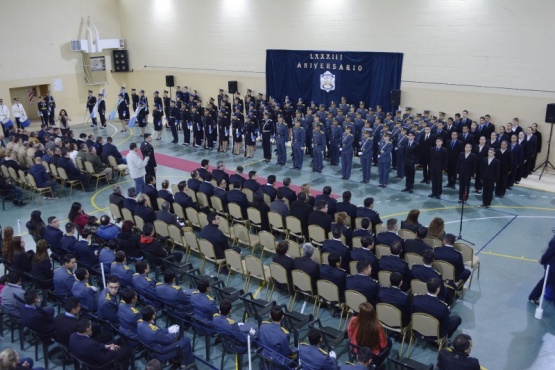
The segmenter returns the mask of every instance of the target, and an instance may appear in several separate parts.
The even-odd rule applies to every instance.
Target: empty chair
[[[274,290],[276,284],[280,284],[285,286],[289,289],[289,282],[287,270],[281,265],[275,262],[271,262],[269,266],[270,272],[272,279],[272,287],[269,298],[270,299],[272,298]]]
[[[405,240],[414,239],[416,238],[416,234],[412,231],[407,229],[401,229],[398,231],[398,235]]]
[[[323,243],[327,238],[326,237],[325,231],[321,226],[315,225],[309,225],[308,227],[309,239],[312,243],[316,245],[322,247]]]
[[[295,241],[291,240],[288,240],[289,244],[289,246],[288,253],[290,257],[294,259],[298,257],[301,257],[301,252],[299,244]]]
[[[295,292],[289,304],[289,309],[292,310],[296,301],[297,295],[299,294],[311,299],[314,300],[313,315],[316,307],[316,297],[313,290],[312,280],[310,276],[304,272],[300,270],[292,270],[292,276],[293,284]]]
[[[391,285],[390,279],[391,271],[381,270],[378,273],[378,281],[380,285],[386,287],[390,287]]]
[[[240,224],[233,224],[233,230],[236,238],[236,242],[241,245],[243,245],[251,249],[254,253],[254,249],[259,245],[259,236],[250,234],[249,230],[244,225]]]
[[[262,216],[260,210],[257,209],[253,207],[248,207],[247,210],[247,214],[250,226],[258,230],[261,230],[262,226]]]
[[[391,248],[388,246],[384,244],[379,244],[375,246],[376,256],[377,259],[381,259],[381,257],[387,255],[391,255]]]
[[[110,203],[109,205],[109,209],[111,213],[114,222],[119,223],[123,218],[121,210],[116,204]]]
[[[405,259],[409,266],[409,270],[415,264],[422,264],[423,262],[423,257],[415,253],[405,253],[404,259]]]
[[[226,282],[226,286],[228,286],[229,281],[232,271],[239,273],[243,276],[247,275],[246,271],[245,262],[241,257],[239,253],[232,249],[227,249],[223,252],[225,253],[227,268],[228,266],[228,274]]]
[[[268,214],[269,223],[272,231],[275,232],[280,233],[284,235],[284,239],[288,237],[287,232],[287,230],[284,225],[283,217],[278,213],[274,211],[270,211]]]
[[[377,234],[388,231],[387,230],[387,227],[382,223],[375,225],[376,234]]]
[[[301,242],[304,242],[305,238],[303,234],[301,222],[297,217],[291,216],[287,216],[286,219],[286,228],[288,232],[288,237],[294,236],[292,237],[294,237]]]
[[[258,233],[259,239],[259,243],[262,249],[260,258],[262,259],[263,257],[264,252],[269,252],[267,253],[275,254],[276,252],[277,243],[274,236],[270,233],[266,231],[262,231]]]
[[[215,253],[214,247],[213,247],[212,243],[205,239],[201,239],[199,242],[199,246],[202,257],[202,261],[200,269],[202,271],[204,271],[204,266],[206,260],[213,262],[217,267],[217,275],[219,275],[220,270],[222,266],[226,261],[225,259],[217,259]]]
[[[133,214],[130,210],[126,208],[122,208],[121,211],[122,217],[124,221],[131,221],[134,225],[135,223],[135,222]]]
[[[477,268],[478,272],[478,280],[480,276],[480,260],[478,256],[474,255],[474,249],[468,245],[464,243],[456,242],[458,243],[454,243],[453,247],[461,252],[465,266],[471,267],[471,274],[469,280],[468,289],[470,289],[474,272]]]
[[[191,207],[187,207],[185,211],[188,222],[191,227],[201,229],[201,226],[199,218],[199,212],[195,209]]]
[[[105,180],[107,184],[109,183],[108,178],[106,173],[95,173],[94,167],[93,166],[91,162],[87,161],[84,162],[85,169],[89,177],[96,178],[96,187],[94,188],[98,189],[98,184],[100,180]]]
[[[248,223],[248,219],[244,219],[241,207],[236,203],[232,202],[228,204],[228,209],[231,220],[235,223],[247,224]]]
[[[264,265],[261,260],[251,255],[247,255],[244,260],[246,269],[248,273],[247,279],[244,290],[247,291],[250,283],[251,277],[259,280],[261,284],[265,283],[269,283],[271,276],[269,266]],[[268,288],[267,290],[266,296],[268,293]]]
[[[327,280],[321,279],[317,281],[318,310],[316,316],[319,317],[320,315],[320,310],[322,303],[326,303],[329,308],[335,307],[341,311],[339,320],[338,329],[340,329],[343,315],[343,309],[344,305],[340,301],[340,294],[339,289],[337,285]]]
[[[192,231],[185,231],[183,236],[188,247],[187,250],[187,254],[186,258],[187,262],[189,260],[191,251],[195,252],[201,255],[201,253],[197,237],[196,236]]]
[[[432,316],[424,313],[416,313],[416,312],[412,314],[412,330],[413,336],[411,336],[407,350],[407,357],[411,357],[411,352],[410,350],[414,336],[417,340],[423,337],[427,339],[433,339],[437,343],[438,353],[446,344],[448,340],[447,336],[440,337],[440,324],[438,320]]]
[[[439,247],[443,245],[443,242],[437,238],[433,237],[428,237],[428,236],[424,238],[424,242],[428,245],[433,248]]]
[[[412,295],[423,295],[428,293],[427,286],[426,282],[416,279],[412,279],[411,282],[411,291]]]

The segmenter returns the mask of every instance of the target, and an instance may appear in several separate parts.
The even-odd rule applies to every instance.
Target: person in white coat
[[[27,116],[26,112],[23,106],[19,101],[19,98],[14,98],[14,104],[12,105],[12,109],[13,115],[16,121],[16,123],[18,128],[22,128],[21,126],[21,122],[25,120]],[[25,119],[21,120],[22,116]]]
[[[142,159],[139,155],[139,149],[136,143],[130,143],[130,150],[126,157],[130,176],[134,181],[137,194],[143,193],[146,187],[145,179],[144,179],[146,172],[145,168],[149,160],[148,156]]]

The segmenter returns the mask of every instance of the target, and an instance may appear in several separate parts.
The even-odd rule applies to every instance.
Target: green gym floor
[[[545,301],[543,319],[538,321],[534,316],[536,306],[527,300],[528,294],[544,273],[537,261],[553,236],[552,229],[555,219],[555,193],[533,189],[524,185],[527,180],[507,192],[504,199],[495,198],[490,209],[479,208],[481,197],[471,193],[461,226],[463,238],[474,243],[475,253],[480,257],[481,267],[479,280],[476,270],[470,290],[465,291],[464,298],[456,303],[452,313],[461,316],[462,323],[457,332],[471,335],[473,340],[472,356],[478,358],[482,366],[490,370],[529,369],[551,369],[555,358],[555,310],[552,301]],[[350,180],[341,180],[340,167],[331,167],[327,160],[322,174],[312,173],[310,169],[310,157],[305,157],[303,171],[290,169],[291,165],[279,166],[271,162],[267,164],[262,160],[262,148],[258,148],[253,159],[212,151],[172,144],[170,130],[164,130],[161,141],[151,141],[156,152],[198,162],[207,157],[214,166],[218,160],[224,160],[229,171],[241,164],[246,172],[255,169],[262,178],[274,173],[280,182],[284,177],[291,177],[295,185],[309,183],[314,190],[321,190],[324,185],[332,186],[334,195],[340,196],[345,189],[352,191],[354,204],[360,205],[365,197],[371,196],[376,199],[375,207],[384,221],[392,216],[403,221],[409,210],[415,208],[421,211],[420,222],[426,226],[436,215],[445,219],[446,231],[459,236],[460,208],[458,202],[458,190],[445,189],[441,200],[428,198],[430,185],[420,184],[421,172],[417,170],[414,194],[403,193],[404,180],[394,178],[395,172],[391,173],[389,186],[385,189],[376,186],[377,167],[372,167],[371,183],[362,185],[359,161],[355,159]],[[40,208],[44,220],[53,215],[59,218],[62,225],[66,222],[71,203],[77,201],[82,202],[84,211],[99,216],[108,212],[108,199],[112,186],[101,185],[94,193],[75,192],[70,198],[68,190],[58,200],[34,200],[22,208],[15,207],[10,203],[0,215],[1,227],[11,226],[25,237],[27,248],[34,248],[34,243],[24,228],[32,210]],[[128,150],[130,142],[140,143],[139,129],[134,128],[125,133],[119,132],[119,123],[108,124],[107,130],[94,129],[95,135],[111,135],[120,150]],[[435,363],[437,354],[434,348],[421,343],[413,350],[411,358],[424,363]],[[157,184],[166,178],[173,184],[189,177],[190,173],[160,166],[157,170]],[[324,324],[337,328],[339,318],[332,318],[327,309],[322,309],[320,315]],[[268,289],[253,281],[248,289],[261,298],[265,298]],[[221,356],[219,346],[213,346],[211,363],[219,369]],[[4,335],[0,342],[0,350],[12,346],[19,351],[18,343],[11,344],[9,335]],[[242,276],[232,275],[230,285],[241,288],[245,285]],[[348,360],[344,346],[338,346],[336,350],[340,364]],[[195,355],[204,359],[203,340],[197,341]],[[279,304],[290,302],[288,297],[275,292],[273,298]],[[128,177],[120,179],[124,194],[133,183]],[[75,134],[94,130],[84,125],[75,125]],[[235,367],[231,356],[226,356],[225,369]],[[33,348],[28,346],[23,355],[34,356]],[[304,301],[297,299],[295,310],[300,311]],[[238,321],[244,310],[238,309],[234,316]],[[312,303],[307,302],[305,312],[312,312]],[[194,266],[199,267],[199,258],[191,257]],[[208,262],[205,268],[208,274],[214,268]],[[61,364],[51,362],[51,368],[61,368]],[[301,334],[301,341],[306,341],[306,329]],[[265,264],[269,263],[272,257],[265,254]],[[400,343],[394,342],[393,349],[399,349]],[[36,366],[43,366],[43,361],[39,360]],[[153,132],[150,126],[146,132]]]

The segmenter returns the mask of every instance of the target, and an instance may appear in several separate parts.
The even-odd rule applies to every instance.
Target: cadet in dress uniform
[[[225,110],[219,110],[217,118],[218,138],[218,151],[226,153],[228,148],[229,141],[230,123],[229,116],[225,115]]]
[[[135,264],[136,273],[133,276],[133,286],[140,294],[145,293],[151,296],[156,296],[155,283],[148,275],[150,271],[150,267],[146,261],[140,261]]]
[[[215,332],[223,336],[235,339],[240,345],[235,346],[234,350],[238,353],[245,353],[247,350],[247,337],[249,333],[253,336],[257,333],[255,329],[251,324],[238,323],[229,317],[232,307],[231,302],[224,298],[220,303],[220,313],[216,313],[213,315],[212,322]]]
[[[272,156],[271,143],[271,137],[273,137],[275,132],[274,122],[270,118],[270,112],[264,113],[264,118],[261,129],[262,133],[262,140],[263,154],[265,162],[269,162]]]
[[[193,147],[199,147],[202,143],[203,136],[202,117],[200,113],[195,105],[191,105],[190,110],[191,120],[193,132]]]
[[[118,117],[120,121],[122,128],[121,132],[126,132],[127,127],[126,126],[126,122],[129,118],[129,105],[125,98],[126,93],[120,93],[118,96],[117,109],[118,113]]]
[[[308,336],[309,343],[301,343],[299,347],[299,359],[303,369],[308,370],[338,370],[339,368],[337,361],[335,351],[328,352],[318,346],[322,340],[322,335],[317,329],[309,329]]]
[[[316,172],[321,173],[323,169],[323,154],[326,143],[326,135],[321,130],[321,124],[316,124],[313,133],[313,171]]]
[[[331,131],[330,145],[331,153],[331,165],[334,166],[339,164],[340,154],[340,150],[339,150],[342,138],[343,132],[342,128],[339,125],[339,121],[335,117],[332,122]]]
[[[278,120],[276,126],[276,134],[277,156],[277,165],[285,165],[287,158],[286,147],[285,143],[289,141],[289,131],[287,126],[284,121],[282,114],[278,115]]]
[[[301,120],[297,118],[295,121],[295,125],[293,129],[292,138],[292,145],[294,166],[292,167],[301,171],[303,163],[303,150],[306,144],[306,137],[305,130],[301,126]]]
[[[145,96],[145,92],[144,90],[140,90],[139,101],[139,103],[143,103],[145,108],[145,119],[148,124],[149,106],[148,98],[149,97]]]
[[[176,118],[176,122],[175,126],[177,132],[181,128],[183,131],[183,141],[182,145],[189,146],[191,139],[191,134],[192,126],[190,112],[188,104],[181,104],[181,106],[177,106],[177,102],[176,104],[177,109],[178,107],[179,113]]]
[[[404,162],[405,151],[408,141],[406,128],[401,128],[400,133],[397,138],[395,149],[397,175],[396,177],[401,179],[405,177]]]
[[[270,312],[271,322],[263,321],[259,330],[259,341],[263,346],[263,355],[268,358],[273,358],[277,362],[286,366],[292,363],[297,356],[296,349],[289,346],[290,338],[289,332],[279,324],[283,318],[284,314],[280,306],[275,305]],[[277,359],[276,353],[280,355]]]
[[[42,96],[40,98],[39,96],[38,108],[38,112],[41,119],[41,124],[44,125],[48,125],[49,119],[48,117],[49,115],[48,107]]]
[[[141,132],[140,136],[144,136],[145,132],[145,129],[147,125],[147,109],[144,102],[140,100],[139,105],[139,106],[135,113],[137,118],[136,118],[139,128],[140,126]]]
[[[192,291],[190,299],[194,314],[194,317],[200,320],[211,321],[215,313],[219,312],[218,306],[214,298],[207,294],[209,293],[210,287],[208,280],[201,278],[196,285],[198,289]]]
[[[130,90],[132,91],[131,96],[131,100],[134,113],[137,109],[139,105],[139,97],[136,92],[136,90],[137,89],[133,88]]]
[[[378,145],[378,162],[379,182],[379,186],[384,188],[387,187],[389,180],[389,171],[391,167],[391,153],[393,149],[393,146],[389,140],[390,134],[386,132],[383,136],[383,140]]]
[[[169,125],[172,133],[173,139],[172,143],[174,144],[178,143],[178,134],[176,125],[176,121],[180,115],[180,111],[179,110],[176,106],[174,100],[171,100],[169,110],[166,111],[167,116]]]
[[[101,129],[105,128],[106,126],[106,115],[105,117],[106,111],[106,106],[104,98],[104,94],[100,93],[98,95],[98,105],[97,109],[100,119],[101,125]]]
[[[46,94],[45,98],[45,102],[48,108],[49,114],[49,123],[52,127],[55,123],[55,115],[56,103],[54,97],[52,96],[50,91],[47,91]]]
[[[100,319],[106,320],[112,323],[116,323],[118,319],[117,311],[118,307],[117,296],[119,290],[120,284],[119,278],[112,276],[107,280],[107,287],[99,293],[98,297],[97,310],[97,314]]]
[[[72,289],[73,285],[76,280],[73,273],[73,269],[76,265],[76,260],[74,256],[70,254],[66,254],[62,260],[63,265],[58,268],[54,270],[53,279],[55,293],[60,296],[72,296]]]
[[[163,92],[162,102],[163,100],[163,115],[167,118],[169,114],[168,115],[171,100],[172,100],[170,96],[168,96],[169,91],[165,90]]]
[[[244,126],[243,128],[241,122],[235,114],[234,116],[233,114],[231,123],[233,138],[234,149],[233,152],[234,155],[239,155],[242,147]]]
[[[136,338],[137,334],[137,324],[141,317],[140,311],[135,307],[137,300],[137,293],[133,288],[129,288],[122,291],[122,300],[119,305],[118,310],[119,331],[121,331],[126,336],[132,338]]]
[[[142,317],[137,326],[137,336],[140,341],[150,348],[154,349],[157,353],[156,358],[163,363],[174,358],[177,355],[181,357],[181,364],[185,365],[194,361],[191,346],[191,340],[187,337],[179,338],[179,331],[176,333],[169,333],[167,328],[166,330],[155,325],[156,310],[153,306],[147,305],[141,311]]]
[[[429,164],[430,172],[430,177],[432,185],[432,192],[429,197],[440,199],[442,193],[443,187],[442,180],[443,176],[443,172],[447,169],[447,150],[442,146],[443,142],[442,138],[439,135],[436,139],[436,146],[430,149],[430,160]]]
[[[157,133],[157,136],[155,140],[161,140],[162,122],[162,116],[163,114],[161,110],[161,106],[155,105],[153,107],[153,123],[154,129]]]
[[[369,183],[371,174],[372,158],[372,152],[373,144],[371,136],[371,129],[367,127],[364,131],[359,153],[362,171],[362,183]]]
[[[185,292],[179,285],[175,285],[176,276],[172,270],[166,270],[164,273],[164,282],[156,283],[156,295],[161,301],[168,304],[174,309],[184,313],[190,311],[190,295],[192,290]]]
[[[152,139],[150,133],[146,133],[143,135],[145,140],[141,143],[140,148],[143,158],[148,157],[150,158],[145,168],[146,172],[146,175],[150,175],[155,176],[155,173],[157,165],[154,154],[154,149],[150,143]]]
[[[93,92],[92,90],[88,90],[88,96],[86,106],[87,111],[88,109],[89,114],[92,114],[93,111],[97,101],[96,97],[92,96]],[[97,125],[96,117],[94,116],[90,118],[92,122],[91,127],[96,127]]]
[[[256,141],[258,134],[258,129],[256,124],[253,120],[254,116],[251,114],[247,114],[246,121],[244,129],[245,133],[245,137],[246,157],[249,158],[253,158],[254,152],[256,145]],[[234,156],[240,152],[240,147],[236,152],[234,149]]]
[[[110,276],[116,276],[120,279],[121,285],[127,287],[131,287],[133,283],[133,273],[126,263],[126,255],[124,251],[118,251],[115,255],[115,260],[110,266]]]
[[[208,149],[213,150],[214,136],[216,133],[214,126],[214,121],[211,116],[210,114],[210,110],[209,109],[205,109],[203,120],[204,142],[204,149]]]
[[[78,280],[74,282],[71,292],[73,296],[79,299],[81,307],[86,310],[92,312],[96,311],[97,307],[97,288],[92,286],[87,283],[89,276],[87,269],[83,268],[77,268],[75,275]]]
[[[459,177],[459,204],[466,200],[470,191],[470,186],[471,178],[473,177],[476,170],[476,155],[472,151],[472,144],[466,143],[464,152],[459,154],[459,158],[457,164],[457,173]]]
[[[481,171],[483,188],[482,201],[481,207],[489,208],[491,204],[493,198],[494,186],[495,181],[499,180],[500,168],[500,162],[495,156],[495,149],[490,147],[488,150],[488,157],[482,159],[481,166]]]
[[[353,153],[354,135],[351,134],[351,126],[346,125],[345,130],[346,130],[343,135],[341,145],[341,163],[342,179],[349,179],[351,174],[352,163],[353,157]]]

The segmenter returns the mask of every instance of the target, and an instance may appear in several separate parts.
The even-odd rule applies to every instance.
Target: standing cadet
[[[172,133],[173,139],[171,143],[175,144],[178,143],[178,134],[176,125],[176,121],[178,118],[180,114],[180,112],[176,106],[174,100],[171,100],[169,109],[166,112],[167,117],[170,128]]]
[[[181,104],[181,106],[177,106],[177,101],[176,106],[179,111],[179,113],[176,118],[175,128],[177,132],[180,128],[183,130],[184,140],[182,145],[189,146],[191,139],[191,129],[192,127],[190,113],[188,104]]]
[[[343,133],[342,129],[339,125],[339,122],[337,118],[334,118],[332,122],[331,131],[330,145],[331,153],[331,165],[334,166],[339,164],[340,154],[340,150],[339,150],[342,138]]]
[[[102,129],[106,128],[106,115],[105,117],[106,111],[106,106],[104,98],[104,94],[100,93],[98,95],[98,105],[97,110],[100,118],[101,126],[100,128]]]
[[[157,133],[157,136],[155,140],[161,140],[162,122],[162,116],[163,114],[161,110],[162,106],[159,106],[155,104],[153,107],[153,123],[154,129]]]
[[[137,122],[142,132],[138,135],[143,137],[145,133],[145,129],[147,125],[147,107],[146,109],[145,104],[143,101],[139,101],[139,106],[135,113]]]
[[[495,181],[499,180],[500,168],[500,162],[495,156],[495,148],[490,147],[488,150],[488,156],[482,160],[481,164],[481,173],[482,177],[483,189],[482,202],[481,207],[489,208],[491,204],[493,197],[494,187]]]
[[[345,128],[345,133],[343,134],[341,146],[341,163],[342,179],[349,179],[351,174],[352,163],[353,157],[353,153],[354,135],[351,134],[351,126],[347,125]]]
[[[204,142],[204,149],[208,149],[213,150],[213,145],[214,141],[213,136],[215,133],[214,126],[214,122],[210,114],[210,110],[209,109],[205,109],[203,119]]]
[[[164,89],[162,98],[163,102],[163,115],[166,116],[166,122],[167,122],[168,122],[169,112],[170,107],[171,97],[168,96],[168,91]],[[168,129],[168,124],[166,123],[166,129],[167,127]]]
[[[415,170],[419,148],[419,144],[416,142],[414,133],[412,131],[408,133],[408,138],[406,143],[404,146],[403,160],[402,165],[404,166],[405,182],[405,188],[401,191],[406,192],[413,193],[414,182],[415,176]]]
[[[321,130],[321,124],[317,123],[314,128],[313,135],[313,172],[321,173],[323,169],[323,153],[326,143],[326,135]]]
[[[389,140],[390,134],[386,132],[383,136],[383,140],[378,144],[378,162],[379,182],[379,186],[385,188],[387,187],[389,180],[389,173],[391,166],[391,154],[393,150],[393,145]]]
[[[239,155],[242,147],[243,137],[243,133],[244,129],[241,124],[241,122],[238,118],[238,116],[233,115],[231,118],[231,124],[233,139],[233,146],[234,144],[233,153],[235,155]],[[252,158],[252,154],[250,152],[248,156]],[[225,112],[225,109],[221,109]],[[247,155],[246,151],[244,155]],[[223,113],[226,114],[228,113]],[[253,137],[249,138],[250,139]]]
[[[269,162],[272,156],[271,145],[271,139],[274,135],[275,130],[274,123],[270,118],[270,113],[265,111],[264,116],[264,120],[261,127],[262,133],[262,140],[263,154],[265,162]]]
[[[40,95],[38,105],[37,103],[38,108],[38,112],[41,119],[41,124],[44,125],[48,125],[49,120],[48,118],[48,114],[49,114],[47,105],[44,100],[45,99],[41,96]]]
[[[157,106],[160,111],[164,110],[163,109],[163,103],[162,98],[159,97],[159,91],[155,90],[157,91],[154,91],[154,95],[153,100],[154,105]]]
[[[457,171],[459,178],[459,203],[465,202],[467,198],[470,191],[470,185],[471,179],[474,175],[476,168],[476,155],[472,151],[472,144],[469,143],[465,145],[465,151],[459,154],[459,158],[457,164]]]
[[[362,170],[362,183],[369,183],[370,179],[372,162],[372,152],[373,144],[371,136],[371,130],[372,129],[368,128],[363,131],[363,137],[361,142],[359,154]]]
[[[442,138],[439,135],[436,139],[436,146],[430,150],[430,177],[432,185],[432,191],[429,197],[440,199],[442,192],[443,186],[442,182],[443,174],[447,167],[447,150],[442,146],[443,142]]]
[[[218,133],[218,151],[226,153],[227,151],[229,142],[230,124],[229,116],[225,115],[225,110],[219,110],[217,119]]]
[[[137,89],[133,88],[130,90],[132,91],[131,96],[132,105],[134,113],[137,109],[139,104],[139,97],[136,92],[136,90]]]
[[[143,103],[144,104],[145,116],[145,122],[148,123],[149,108],[149,104],[147,96],[146,97],[145,92],[144,90],[140,90],[139,103]]]
[[[203,136],[202,125],[202,117],[198,111],[196,105],[190,105],[190,113],[191,121],[193,132],[193,147],[198,147],[201,145]]]
[[[93,92],[92,90],[88,90],[88,96],[86,106],[86,108],[91,116],[90,117],[92,121],[91,127],[96,127],[97,125],[96,117],[92,115],[94,109],[97,101],[96,97],[92,96]]]
[[[423,178],[420,183],[430,184],[430,161],[431,151],[434,146],[436,136],[431,133],[431,127],[426,127],[419,143],[419,158],[418,160],[423,170]]]
[[[140,147],[141,152],[144,158],[149,158],[148,162],[145,168],[146,172],[145,176],[151,174],[149,175],[155,176],[155,173],[157,165],[154,154],[154,149],[150,143],[152,138],[150,133],[144,133],[144,140]]]
[[[277,156],[277,165],[285,165],[287,157],[286,150],[286,144],[289,140],[289,133],[287,125],[285,124],[283,115],[279,114],[278,117],[278,121],[276,127],[276,134]]]
[[[118,95],[117,109],[118,113],[118,117],[120,121],[122,128],[121,132],[126,132],[127,128],[126,126],[126,122],[129,118],[129,104],[127,100],[125,99],[126,93],[123,92]]]
[[[52,127],[55,123],[55,113],[56,103],[50,91],[47,91],[46,94],[45,98],[45,102],[48,108],[49,116],[49,123]]]
[[[396,177],[401,179],[405,177],[404,162],[405,151],[408,140],[406,135],[407,131],[406,128],[401,128],[397,140],[395,148],[395,153],[397,173]],[[397,123],[401,123],[398,120]]]
[[[305,116],[301,126],[305,128],[306,144],[306,150],[305,154],[313,155],[312,137],[314,128],[316,124],[316,120],[312,113],[312,109],[309,108]],[[297,117],[302,117],[302,110],[296,110],[300,113]],[[325,121],[318,115],[320,123],[322,123]]]
[[[292,140],[293,159],[294,163],[293,169],[301,170],[303,163],[303,152],[306,142],[306,137],[305,130],[301,126],[301,119],[297,118],[295,121],[295,125],[293,129]]]

